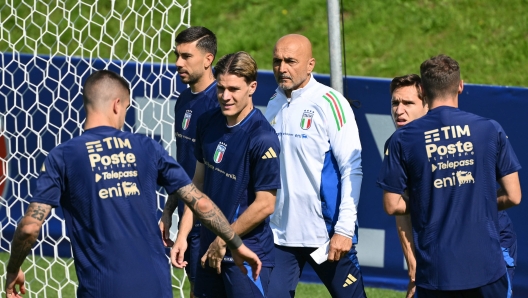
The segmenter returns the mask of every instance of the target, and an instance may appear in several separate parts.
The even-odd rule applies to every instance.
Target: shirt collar
[[[311,88],[317,84],[317,82],[313,76],[313,74],[310,74],[309,80],[308,84],[303,87],[304,88],[297,89],[292,91],[291,96],[291,100],[293,100],[300,97],[306,92],[311,89]],[[276,92],[282,94],[287,100],[287,98],[284,91],[279,86],[276,90]]]

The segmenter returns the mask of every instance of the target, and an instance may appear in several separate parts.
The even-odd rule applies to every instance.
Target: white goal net
[[[13,233],[28,205],[40,167],[49,151],[57,145],[81,134],[84,118],[81,87],[88,75],[96,69],[109,69],[121,74],[132,84],[132,106],[127,115],[125,129],[146,134],[160,141],[171,154],[175,153],[172,128],[174,100],[182,86],[176,80],[173,51],[175,37],[178,31],[190,26],[190,0],[7,0],[0,2],[0,285],[4,296],[5,275]],[[77,283],[70,246],[61,209],[56,208],[44,224],[36,245],[22,267],[26,275],[27,297],[75,297]],[[174,294],[183,296],[184,271],[173,270]],[[158,200],[160,215],[166,196],[159,192]]]

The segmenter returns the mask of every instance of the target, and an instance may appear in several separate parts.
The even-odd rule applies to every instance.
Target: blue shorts
[[[295,247],[288,247],[275,245],[275,267],[271,274],[270,280],[268,297],[279,298],[287,298],[294,297],[296,288],[306,262],[308,262],[325,285],[330,293],[331,297],[348,297],[353,298],[366,297],[362,276],[356,254],[355,247],[344,257],[337,262],[332,262],[326,261],[321,264],[317,264],[309,255],[317,248]]]
[[[199,266],[201,257],[199,253],[200,249],[200,233],[190,233],[187,239],[187,243],[188,245],[187,249],[184,254],[184,260],[188,263],[185,269],[189,281],[194,283],[196,276],[197,267]]]
[[[235,298],[256,298],[273,297],[268,295],[269,276],[272,271],[273,267],[262,267],[260,274],[256,282],[252,279],[250,266],[246,265],[249,274],[244,275],[234,263],[229,263],[223,262],[221,269],[221,274],[217,274],[215,268],[211,268],[206,264],[205,268],[198,266],[194,289],[194,297]]]
[[[488,298],[507,298],[511,297],[511,286],[508,274],[504,274],[501,278],[494,282],[484,286],[472,289],[464,290],[449,291],[435,290],[425,289],[418,286],[416,288],[416,297],[423,298],[473,298],[477,297]]]
[[[507,248],[502,247],[503,256],[505,261],[510,281],[513,281],[513,279],[515,271],[517,256],[517,241],[515,241],[512,245],[511,247]]]

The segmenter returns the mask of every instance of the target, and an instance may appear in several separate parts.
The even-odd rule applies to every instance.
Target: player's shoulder
[[[271,138],[269,137],[278,139],[276,132],[269,122],[268,122],[266,118],[259,109],[255,109],[252,114],[248,125],[245,125],[245,129],[251,138],[255,139],[259,139],[264,138],[264,139]]]
[[[205,112],[198,118],[198,122],[204,124],[202,123],[206,123],[220,121],[223,115],[220,107],[216,107],[211,109],[210,109]]]
[[[277,88],[273,94],[269,97],[268,102],[268,106],[279,105],[280,105],[284,104],[287,100],[285,93],[278,88]]]
[[[73,148],[74,151],[77,151],[77,148],[81,145],[85,143],[86,142],[80,142],[81,138],[78,136],[71,139],[56,146],[49,151],[47,157],[49,159],[62,159],[64,155],[64,152],[68,150],[68,148]]]
[[[413,123],[410,123],[400,128],[394,131],[394,132],[387,140],[385,144],[386,146],[390,146],[388,145],[396,143],[400,142],[403,137],[404,136],[409,134],[409,128],[408,126]],[[418,120],[414,120],[413,122],[417,121]]]
[[[208,100],[216,102],[218,101],[217,94],[217,84],[216,80],[208,86],[203,92],[204,95]]]
[[[188,88],[184,90],[177,96],[176,101],[175,107],[181,106],[192,99],[192,93],[190,88]]]
[[[314,101],[321,104],[331,103],[333,101],[346,101],[345,97],[338,91],[324,84],[319,82],[314,79],[314,81],[311,87],[311,96]]]
[[[312,87],[313,91],[310,96],[310,100],[314,105],[316,109],[320,109],[324,114],[329,115],[335,115],[338,117],[346,117],[345,114],[349,114],[353,112],[349,103],[347,99],[338,91],[330,87],[318,82],[314,87]]]
[[[392,138],[392,134],[385,142],[384,147],[384,152],[386,152],[388,148],[388,146]]]
[[[270,121],[276,116],[283,106],[287,103],[287,99],[285,94],[278,87],[273,94],[269,99],[266,109],[265,113],[265,117]]]
[[[485,131],[490,130],[494,130],[498,132],[504,131],[502,127],[496,120],[469,112],[468,112],[460,110],[458,111],[464,116],[459,118],[461,118],[465,120],[468,124],[480,128]]]
[[[180,99],[187,99],[191,97],[192,96],[192,92],[190,87],[188,88],[187,88],[180,93],[178,97],[178,101]]]

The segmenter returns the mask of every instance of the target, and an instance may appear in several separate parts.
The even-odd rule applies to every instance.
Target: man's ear
[[[204,68],[207,69],[210,67],[212,67],[212,64],[214,60],[214,55],[211,53],[206,53],[206,55],[204,57]]]
[[[118,114],[121,108],[121,99],[119,98],[115,98],[112,102],[112,111],[114,114]]]
[[[250,83],[249,86],[250,89],[249,94],[251,96],[255,93],[257,86],[257,81],[254,81]]]
[[[313,57],[308,60],[308,73],[310,74],[313,70],[315,66],[316,60],[315,62],[315,57],[314,59]]]
[[[460,80],[458,88],[458,94],[461,94],[463,91],[464,87],[463,80]]]

